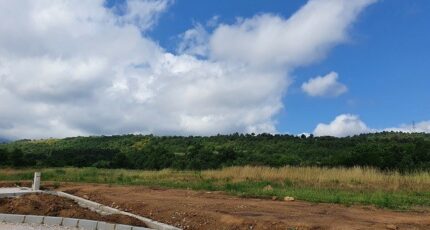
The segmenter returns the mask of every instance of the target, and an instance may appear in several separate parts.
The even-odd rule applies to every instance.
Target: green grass
[[[141,185],[153,187],[175,188],[214,191],[224,191],[230,194],[244,197],[275,198],[281,200],[286,196],[291,196],[299,200],[314,202],[333,203],[348,205],[358,204],[375,206],[392,209],[410,209],[418,207],[430,208],[430,180],[427,172],[410,175],[402,175],[395,173],[378,172],[371,169],[332,169],[310,168],[291,168],[279,169],[259,167],[236,167],[220,170],[204,171],[200,172],[194,171],[184,171],[166,170],[156,171],[122,170],[87,168],[56,168],[42,169],[42,181],[53,181],[56,186],[61,182],[97,183],[121,185]],[[11,181],[15,182],[32,179],[35,169],[0,169],[0,181]],[[306,176],[304,172],[313,173],[317,173],[314,177]],[[245,177],[238,176],[249,170]],[[396,186],[387,186],[397,182]],[[257,172],[254,176],[251,172]],[[269,184],[271,189],[266,188]]]

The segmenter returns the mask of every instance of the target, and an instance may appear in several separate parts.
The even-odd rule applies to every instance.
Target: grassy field
[[[182,171],[170,170],[152,171],[109,169],[83,168],[56,168],[42,169],[42,180],[47,181],[114,184],[121,185],[140,185],[173,188],[181,188],[197,190],[224,191],[234,195],[246,197],[276,198],[281,199],[286,196],[292,196],[299,200],[318,202],[338,203],[347,205],[358,204],[373,205],[393,209],[408,209],[418,207],[430,208],[430,172],[420,172],[408,174],[400,174],[396,172],[383,172],[368,168],[337,168],[297,167],[272,168],[266,167],[231,167],[218,170],[194,171]],[[31,180],[35,169],[0,169],[0,181],[9,181],[18,182],[22,180]]]

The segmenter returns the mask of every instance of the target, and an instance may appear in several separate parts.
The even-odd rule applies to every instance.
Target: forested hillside
[[[8,141],[8,139],[0,137],[0,143],[7,143]]]
[[[347,167],[358,166],[368,166],[386,170],[412,171],[417,170],[430,170],[430,134],[412,134],[388,132],[374,134],[369,134],[343,138],[302,136],[261,134],[260,135],[244,134],[221,135],[208,137],[186,137],[176,136],[166,137],[134,135],[89,137],[77,137],[61,139],[31,140],[21,140],[0,145],[0,166],[7,167],[61,167],[66,166],[111,168],[156,169],[170,168],[185,169],[206,169],[237,165],[264,165],[277,167],[286,165],[299,166],[325,166],[330,167],[343,166]]]

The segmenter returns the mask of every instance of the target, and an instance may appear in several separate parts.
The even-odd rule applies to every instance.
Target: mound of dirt
[[[43,194],[31,194],[13,198],[6,198],[0,199],[0,213],[21,214],[30,215],[53,216],[75,218],[102,221],[113,223],[146,227],[146,225],[140,220],[130,217],[122,215],[101,215],[86,208],[81,207],[73,201],[68,199],[56,196]]]

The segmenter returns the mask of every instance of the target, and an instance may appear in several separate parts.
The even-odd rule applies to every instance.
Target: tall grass
[[[203,171],[202,175],[206,178],[224,179],[228,178],[236,182],[244,181],[248,180],[282,182],[288,181],[293,182],[299,185],[321,187],[332,187],[361,188],[373,190],[380,189],[386,191],[430,191],[430,172],[421,172],[406,174],[401,174],[397,172],[383,172],[373,168],[363,168],[359,167],[349,168],[332,168],[310,167],[284,167],[280,168],[256,167],[244,166],[246,167],[232,167],[219,170],[213,170]]]
[[[430,172],[419,172],[407,174],[401,174],[397,172],[384,172],[370,168],[330,168],[308,167],[289,167],[277,168],[244,166],[246,167],[232,167],[216,170],[194,171],[180,171],[169,169],[158,171],[130,170],[116,169],[78,168],[54,168],[42,169],[42,180],[47,181],[115,184],[124,185],[141,185],[174,188],[183,188],[199,190],[218,190],[241,196],[252,197],[264,197],[281,199],[285,196],[293,196],[301,200],[316,202],[324,202],[348,204],[368,204],[397,209],[409,208],[415,206],[430,207]],[[0,169],[0,181],[10,181],[31,180],[34,169]]]

